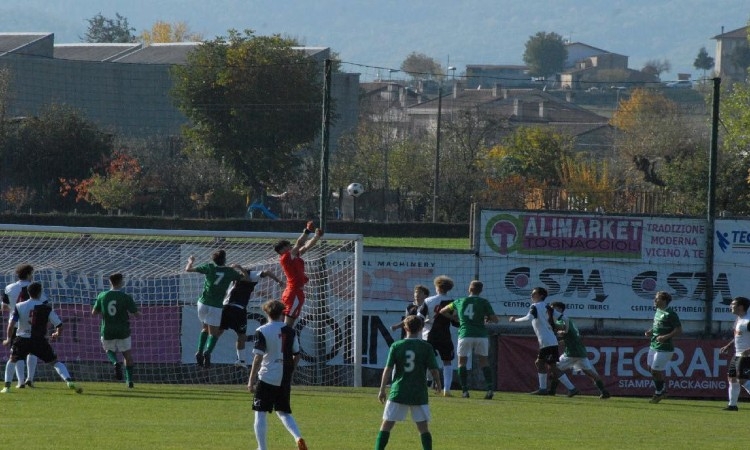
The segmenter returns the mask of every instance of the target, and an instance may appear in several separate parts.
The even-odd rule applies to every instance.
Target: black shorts
[[[453,344],[452,339],[434,339],[432,340],[428,338],[428,343],[430,343],[439,356],[442,361],[452,361],[455,357],[455,349]]]
[[[247,312],[244,308],[240,308],[230,305],[225,305],[222,309],[222,313],[220,323],[220,328],[223,330],[232,329],[238,334],[247,334]]]
[[[728,368],[728,377],[733,378],[746,379],[750,379],[750,357],[746,357],[734,356],[730,361]]]
[[[11,350],[11,361],[25,360],[29,354],[33,354],[46,363],[48,363],[56,360],[57,356],[46,337],[33,338],[18,337],[17,335],[13,342]]]
[[[290,404],[291,382],[282,382],[281,386],[276,386],[260,381],[259,381],[255,391],[252,408],[255,411],[273,412],[274,410],[278,412],[292,413]]]
[[[559,358],[559,350],[558,346],[549,346],[540,349],[538,353],[537,359],[544,362],[549,365],[554,365],[558,362]]]

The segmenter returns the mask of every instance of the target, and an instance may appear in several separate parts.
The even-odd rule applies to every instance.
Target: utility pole
[[[438,110],[437,114],[436,137],[435,162],[434,167],[433,199],[432,220],[433,224],[437,222],[437,208],[439,193],[440,160],[441,129],[442,98],[443,94],[442,81],[438,90]]]
[[[707,218],[705,271],[706,283],[705,296],[706,294],[705,312],[704,337],[709,337],[712,330],[714,289],[714,253],[716,186],[718,155],[718,137],[720,94],[720,88],[721,78],[717,77],[713,79],[713,95],[710,148],[709,159],[709,171],[707,201]]]
[[[332,62],[330,59],[326,59],[324,65],[323,103],[322,108],[321,154],[320,165],[320,187],[319,210],[319,228],[326,230],[326,218],[328,205],[329,183],[329,137],[331,118],[331,84]]]

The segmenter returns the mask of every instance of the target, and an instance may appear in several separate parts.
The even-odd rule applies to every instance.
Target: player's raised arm
[[[261,278],[268,277],[272,279],[277,283],[280,285],[283,285],[283,281],[278,277],[276,275],[273,271],[267,270],[265,270],[260,272],[260,276]]]
[[[312,221],[307,223],[307,227],[305,230],[305,234],[314,234],[312,238],[308,240],[299,250],[299,254],[301,255],[305,253],[317,243],[319,239],[323,236],[324,233],[322,229],[318,228],[314,228],[314,231],[312,230],[314,226]]]
[[[194,255],[190,255],[188,258],[187,264],[184,270],[186,272],[194,272],[194,268],[193,268],[195,260],[195,256]]]

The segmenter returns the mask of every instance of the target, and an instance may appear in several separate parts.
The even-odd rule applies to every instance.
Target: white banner
[[[485,281],[485,295],[492,300],[498,314],[516,315],[524,313],[528,307],[530,292],[536,286],[546,287],[551,299],[565,302],[573,315],[580,317],[616,319],[620,318],[647,319],[653,314],[653,295],[661,289],[673,295],[672,306],[683,320],[703,320],[705,316],[705,266],[707,234],[706,221],[699,219],[634,217],[511,211],[481,211],[480,278]],[[727,305],[731,298],[746,290],[732,284],[741,274],[737,268],[724,265],[714,275],[713,320],[733,320]],[[741,241],[744,235],[740,232],[722,231]]]

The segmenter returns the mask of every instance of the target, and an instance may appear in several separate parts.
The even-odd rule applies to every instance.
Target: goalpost
[[[223,333],[212,355],[212,367],[196,367],[195,356],[200,328],[195,306],[204,282],[204,275],[184,272],[188,256],[195,255],[196,265],[210,262],[211,253],[219,249],[227,250],[227,264],[235,263],[257,270],[270,270],[284,280],[273,245],[279,239],[295,240],[300,234],[286,233],[95,228],[13,225],[0,225],[0,281],[3,287],[15,281],[15,266],[30,263],[34,268],[33,280],[41,283],[54,308],[64,322],[62,337],[53,344],[60,360],[66,363],[75,379],[82,381],[114,381],[112,366],[107,360],[99,339],[100,316],[90,314],[97,293],[109,289],[108,275],[121,272],[126,280],[123,290],[133,296],[142,316],[131,320],[135,383],[242,383],[247,381],[248,369],[234,366],[236,335],[231,329]],[[302,355],[294,380],[296,384],[330,386],[361,386],[362,235],[327,234],[304,256],[309,282],[305,288],[306,302],[295,327],[299,333]],[[269,278],[263,278],[256,287],[248,307],[248,338],[246,354],[251,361],[254,330],[266,320],[259,306],[269,299],[280,299],[283,288]],[[52,367],[39,363],[36,380],[56,379]],[[2,332],[5,336],[9,312],[3,312]],[[2,351],[2,362],[8,361],[8,348]]]

